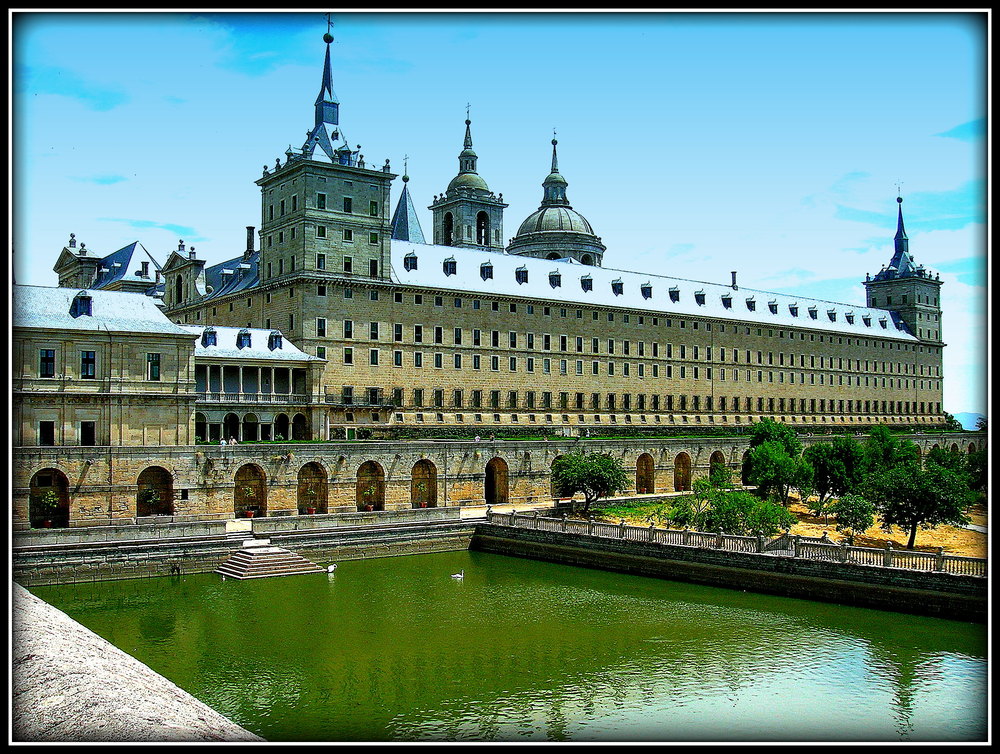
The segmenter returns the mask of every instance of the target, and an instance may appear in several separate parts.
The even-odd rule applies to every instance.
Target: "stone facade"
[[[251,508],[257,518],[336,513],[404,511],[422,506],[443,508],[490,504],[534,507],[552,504],[550,468],[557,456],[578,450],[610,454],[621,460],[631,479],[628,493],[655,494],[690,489],[693,480],[707,475],[714,464],[726,465],[738,479],[749,441],[741,436],[672,439],[430,442],[340,442],[297,444],[123,448],[20,448],[14,457],[12,473],[13,527],[20,530],[38,525],[28,506],[40,475],[58,480],[67,505],[65,525],[72,527],[159,521],[218,521],[242,517]],[[911,436],[924,454],[935,445],[967,452],[985,448],[985,434],[919,435]],[[161,518],[141,516],[138,494],[143,487],[155,487],[163,504]],[[830,435],[803,436],[803,443],[830,440]]]

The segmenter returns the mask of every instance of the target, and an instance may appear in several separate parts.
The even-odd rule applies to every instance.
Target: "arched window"
[[[301,467],[298,473],[297,496],[297,506],[300,514],[324,514],[328,512],[328,488],[326,471],[317,462],[310,462]]]
[[[266,478],[262,469],[254,464],[245,464],[238,469],[234,478],[234,513],[235,517],[252,516],[265,516],[267,512],[267,495]]]
[[[509,472],[507,463],[498,456],[489,461],[486,467],[484,490],[484,497],[487,504],[492,505],[508,504],[509,498]]]
[[[63,528],[69,526],[69,487],[68,480],[62,472],[56,469],[48,468],[34,474],[29,485],[29,523],[32,528]]]
[[[361,465],[357,473],[356,490],[357,507],[359,511],[384,510],[385,496],[385,478],[383,469],[379,464],[373,461],[368,461]]]
[[[476,223],[476,244],[485,246],[489,245],[490,228],[489,217],[486,212],[482,211],[477,214]]]
[[[443,237],[442,239],[443,245],[454,245],[454,218],[450,212],[445,214],[443,220]]]
[[[674,491],[689,491],[691,488],[691,460],[688,454],[682,452],[675,457],[674,466]]]
[[[426,459],[420,459],[413,467],[411,473],[411,503],[413,508],[436,507],[437,501],[437,473],[436,466],[430,461]]]
[[[654,461],[651,455],[647,453],[642,453],[637,460],[636,469],[636,494],[649,494],[653,493],[655,488],[654,473]]]
[[[174,514],[172,476],[168,470],[158,466],[151,466],[141,472],[137,480],[136,516],[141,517],[157,515],[170,515]]]

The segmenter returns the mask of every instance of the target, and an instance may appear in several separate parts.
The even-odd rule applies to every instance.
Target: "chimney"
[[[255,226],[246,226],[247,235],[246,236],[246,250],[244,254],[244,259],[248,259],[254,252],[254,236]]]
[[[731,286],[733,290],[738,290],[737,279],[737,271],[731,271],[732,281]]]

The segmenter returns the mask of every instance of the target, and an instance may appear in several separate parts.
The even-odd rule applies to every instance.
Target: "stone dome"
[[[447,191],[449,193],[454,189],[473,189],[485,191],[489,191],[488,186],[482,177],[477,173],[471,172],[460,173],[448,184]]]
[[[580,213],[568,206],[542,206],[526,218],[521,224],[515,237],[538,232],[569,232],[595,235],[592,226]]]

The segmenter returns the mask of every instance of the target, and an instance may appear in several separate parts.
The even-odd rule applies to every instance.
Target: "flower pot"
[[[51,528],[52,526],[52,521],[48,519],[46,519],[41,522],[42,528]]]
[[[425,502],[421,502],[420,505],[421,508],[425,508],[427,507],[427,503]]]
[[[308,507],[305,510],[305,511],[307,515],[312,515],[316,513],[316,508]]]
[[[364,510],[367,512],[369,512],[373,510],[373,506],[369,504],[364,506]]]
[[[246,518],[252,518],[254,515],[254,511],[250,510],[246,510],[244,514]]]

